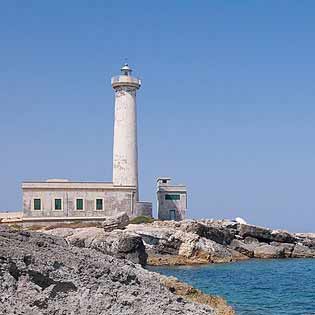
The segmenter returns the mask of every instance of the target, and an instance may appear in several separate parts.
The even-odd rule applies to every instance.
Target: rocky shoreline
[[[80,247],[92,248],[118,258],[125,258],[141,265],[176,265],[218,263],[225,263],[253,258],[265,259],[270,258],[315,258],[315,234],[291,233],[281,230],[275,230],[227,220],[187,220],[179,222],[171,221],[158,221],[142,224],[129,224],[126,219],[117,218],[116,226],[112,217],[109,225],[105,222],[102,228],[93,227],[85,228],[58,228],[42,231],[48,234],[64,237],[69,244]]]
[[[0,314],[7,314],[112,314],[198,314],[231,315],[236,313],[222,298],[207,295],[171,277],[167,277],[143,269],[147,265],[172,265],[224,263],[254,258],[264,259],[273,258],[315,258],[315,234],[299,233],[294,234],[286,231],[270,229],[228,220],[187,220],[179,222],[169,221],[156,221],[151,223],[131,224],[124,214],[107,220],[100,226],[69,226],[42,228],[37,232],[15,229],[0,224]]]
[[[235,313],[222,298],[208,296],[173,278],[169,278],[147,270],[127,259],[121,258],[125,253],[130,259],[143,259],[140,253],[145,249],[138,242],[139,238],[130,238],[129,235],[122,241],[117,240],[114,235],[110,245],[102,245],[96,242],[88,248],[87,234],[101,232],[91,228],[85,228],[81,231],[85,236],[85,240],[76,238],[76,245],[71,245],[70,236],[66,238],[42,233],[13,229],[7,226],[0,225],[0,314],[22,314],[26,315],[37,314],[69,315],[80,314],[84,315],[109,314],[116,315],[174,314],[201,315],[205,314],[220,315],[231,315]],[[117,250],[119,259],[104,253],[108,250]],[[128,251],[133,248],[133,254]]]
[[[180,222],[165,221],[161,222],[157,221],[150,224],[132,225],[127,226],[127,230],[142,237],[148,254],[148,264],[153,265],[177,265],[211,263],[225,263],[253,258],[265,259],[272,258],[315,258],[315,234],[307,234],[299,233],[295,234],[282,230],[274,230],[253,225],[245,224],[227,220],[188,220]]]

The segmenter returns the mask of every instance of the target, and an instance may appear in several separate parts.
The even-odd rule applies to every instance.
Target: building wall
[[[161,220],[170,220],[175,219],[177,222],[186,218],[187,200],[187,192],[182,190],[176,189],[169,187],[160,188],[157,193],[158,205],[158,218]],[[180,200],[167,200],[166,195],[179,195]],[[175,218],[172,217],[170,210],[175,210]]]
[[[120,212],[125,212],[130,216],[134,216],[135,204],[135,190],[124,190],[88,189],[43,189],[33,188],[31,189],[23,189],[23,213],[24,217],[79,217],[86,216],[93,217],[114,215]],[[55,198],[62,199],[62,210],[55,210],[54,207],[55,202],[54,201]],[[83,210],[76,210],[76,199],[81,198],[84,200]],[[41,199],[41,210],[34,210],[34,199],[36,198]],[[103,210],[96,210],[96,199],[103,199]]]
[[[143,216],[152,217],[152,203],[150,202],[137,202],[136,204],[136,208],[135,210],[136,216]]]

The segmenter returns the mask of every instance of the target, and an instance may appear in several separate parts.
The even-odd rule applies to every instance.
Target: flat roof
[[[187,187],[183,185],[179,185],[173,186],[166,185],[164,186],[158,186],[157,192],[180,192],[187,193]]]
[[[47,181],[23,181],[22,184],[22,189],[121,189],[123,190],[128,189],[135,190],[137,186],[121,186],[115,185],[111,182],[92,182],[70,181]]]

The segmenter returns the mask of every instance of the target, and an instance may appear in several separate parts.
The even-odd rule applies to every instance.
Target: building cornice
[[[41,190],[50,189],[61,189],[65,190],[80,189],[90,189],[119,190],[136,190],[136,186],[124,186],[114,185],[113,183],[109,182],[69,182],[71,181],[65,182],[61,182],[63,181],[58,182],[36,181],[23,181],[22,184],[22,188],[23,190],[34,189],[43,189]]]

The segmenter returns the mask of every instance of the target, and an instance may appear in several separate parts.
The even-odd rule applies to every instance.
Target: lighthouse
[[[138,182],[138,159],[137,136],[137,119],[136,96],[136,91],[141,87],[141,80],[132,76],[132,70],[127,63],[121,68],[121,74],[112,78],[111,82],[112,86],[115,91],[115,107],[114,130],[113,153],[113,184],[116,186],[136,186],[136,201],[139,201]]]
[[[92,182],[72,181],[65,179],[49,179],[45,181],[26,181],[22,182],[23,200],[23,222],[33,222],[34,218],[37,218],[36,222],[49,222],[53,216],[55,222],[75,222],[79,219],[84,220],[102,221],[109,216],[114,216],[125,213],[131,218],[139,216],[152,217],[152,202],[139,201],[138,174],[137,128],[136,91],[141,87],[141,81],[131,75],[132,70],[126,63],[121,69],[121,74],[111,78],[111,84],[115,92],[114,146],[113,147],[113,182]]]

